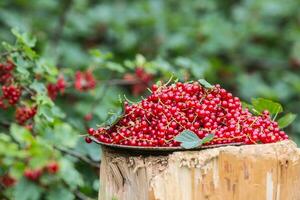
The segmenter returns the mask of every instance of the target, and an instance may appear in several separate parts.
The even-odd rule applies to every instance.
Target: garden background
[[[99,185],[98,178],[101,152],[98,145],[84,143],[87,128],[101,124],[117,106],[120,97],[137,101],[148,94],[147,87],[159,80],[167,81],[171,76],[183,81],[204,78],[213,84],[218,83],[246,102],[250,102],[252,97],[265,97],[281,103],[286,111],[300,113],[300,0],[241,0],[237,1],[199,0],[130,0],[41,0],[0,0],[0,20],[1,64],[11,60],[15,64],[14,73],[14,84],[22,87],[24,91],[18,105],[0,110],[0,199],[32,200],[45,199],[50,200],[67,199],[96,199]],[[16,106],[37,106],[36,116],[25,124],[15,119]],[[285,130],[300,145],[300,118]],[[41,173],[37,178],[28,179],[28,172]]]

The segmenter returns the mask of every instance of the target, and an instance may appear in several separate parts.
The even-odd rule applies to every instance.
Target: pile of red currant
[[[96,80],[91,70],[86,70],[88,71],[80,72],[82,71],[77,71],[75,75],[75,79],[74,86],[76,90],[81,91],[86,91],[95,88],[96,84]]]
[[[138,103],[130,105],[125,102],[125,112],[123,117],[114,125],[108,128],[102,127],[96,130],[89,128],[88,133],[104,143],[137,146],[149,146],[172,147],[181,145],[173,139],[180,133],[185,130],[189,130],[195,133],[201,139],[210,134],[214,134],[214,138],[208,144],[215,144],[240,143],[250,144],[261,143],[270,143],[287,139],[288,137],[285,133],[279,129],[277,122],[271,120],[269,112],[265,111],[260,115],[253,115],[247,109],[243,109],[240,99],[234,96],[218,85],[208,88],[204,87],[198,82],[194,82],[184,83],[178,82],[168,86],[164,85],[162,86],[152,85],[152,94],[147,98]]]

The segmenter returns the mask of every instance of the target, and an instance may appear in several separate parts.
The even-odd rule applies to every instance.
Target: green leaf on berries
[[[245,109],[247,108],[251,113],[255,115],[259,115],[261,113],[257,111],[254,107],[254,106],[248,103],[244,102],[242,102],[242,108]]]
[[[209,142],[214,139],[214,134],[209,134],[202,139],[201,139],[193,132],[189,130],[185,130],[176,136],[174,140],[181,143],[181,147],[185,148],[186,149],[190,149],[202,146],[204,144]]]
[[[254,108],[254,106],[248,103],[244,102],[242,102],[242,106],[245,110],[246,108],[250,110],[253,108]]]
[[[124,104],[123,102],[119,103],[121,104],[120,108],[118,109],[116,113],[114,113],[104,122],[104,126],[108,128],[109,127],[110,127],[114,125],[123,117],[125,112],[124,108]]]
[[[213,89],[211,88],[215,87],[204,79],[199,79],[198,82],[204,87],[209,89]]]
[[[214,134],[208,134],[208,135],[204,137],[201,141],[201,144],[204,144],[209,142],[213,140],[214,136]]]
[[[297,115],[292,113],[289,113],[285,115],[278,120],[278,124],[280,128],[284,128],[288,126],[296,119]]]
[[[280,113],[283,111],[283,107],[278,103],[268,99],[260,98],[254,98],[251,100],[253,107],[254,105],[254,109],[261,113],[265,110],[268,110],[270,113],[272,115]]]
[[[163,81],[157,81],[155,84],[159,87],[161,87],[163,85],[162,82]]]
[[[175,141],[180,142],[182,147],[186,149],[190,149],[198,147],[201,143],[202,142],[198,136],[193,132],[189,130],[185,130],[183,131],[175,137]]]

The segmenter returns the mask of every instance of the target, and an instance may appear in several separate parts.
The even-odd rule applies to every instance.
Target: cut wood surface
[[[99,199],[102,200],[300,200],[300,149],[291,141],[278,142],[280,143],[237,146],[230,146],[198,151],[182,151],[161,155],[141,155],[128,153],[108,148],[103,148],[103,155],[100,172],[100,180]]]

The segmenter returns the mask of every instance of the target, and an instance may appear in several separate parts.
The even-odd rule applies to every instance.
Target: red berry
[[[88,115],[87,113],[84,117],[84,120],[87,121],[91,121],[93,117],[93,116],[90,112]]]
[[[87,143],[91,143],[92,141],[92,139],[88,137],[85,137],[86,144]]]
[[[51,174],[56,174],[59,170],[59,166],[57,162],[53,161],[53,162],[48,163],[46,167],[48,173]]]
[[[93,128],[89,128],[88,130],[88,134],[92,136],[94,135],[95,131]]]

